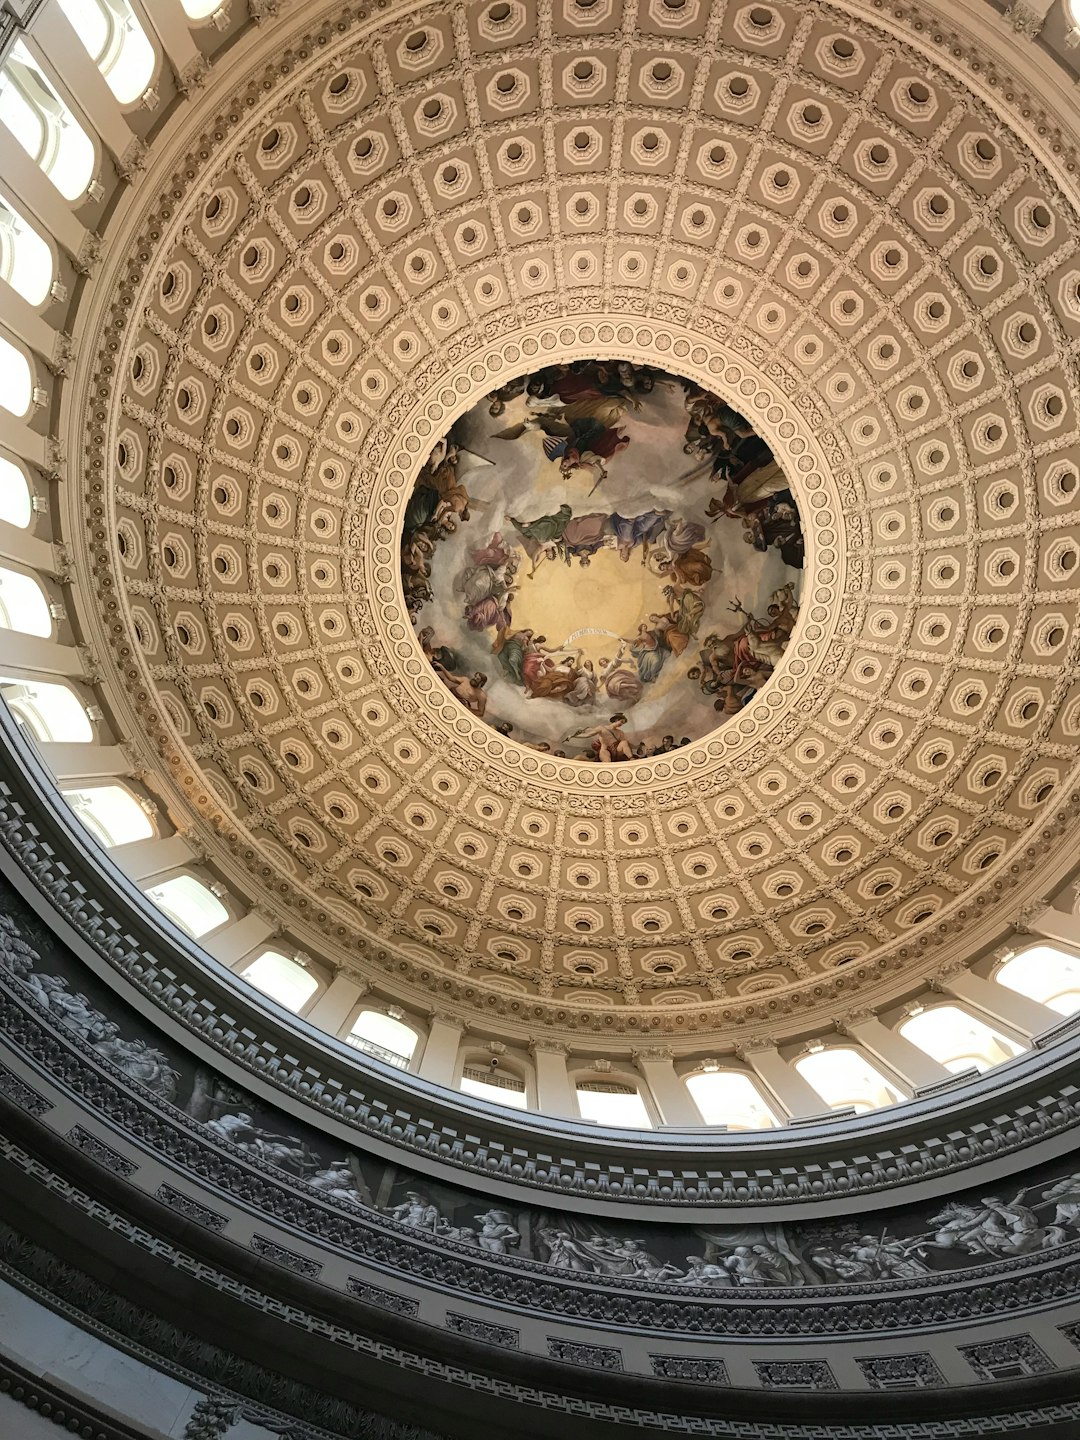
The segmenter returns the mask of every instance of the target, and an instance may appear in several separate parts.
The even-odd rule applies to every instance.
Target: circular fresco
[[[800,516],[787,479],[766,443],[730,404],[687,379],[624,361],[588,360],[548,366],[498,389],[459,420],[431,454],[416,480],[404,517],[400,569],[405,600],[425,654],[437,675],[467,708],[499,732],[547,754],[606,763],[662,754],[698,739],[741,710],[770,677],[789,641],[798,616],[804,548]]]

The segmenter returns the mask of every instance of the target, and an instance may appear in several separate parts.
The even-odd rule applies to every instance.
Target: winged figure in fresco
[[[628,365],[592,363],[552,366],[529,377],[525,387],[526,418],[496,433],[496,439],[516,440],[529,433],[541,433],[545,458],[559,464],[562,474],[567,478],[578,469],[594,475],[592,494],[607,476],[609,462],[630,444],[630,438],[618,426],[628,411],[640,409],[641,402],[634,390],[649,388],[644,376]]]

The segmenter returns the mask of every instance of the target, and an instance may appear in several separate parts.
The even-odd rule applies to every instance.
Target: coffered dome
[[[0,1433],[51,1421],[84,1435],[359,1437],[703,1435],[739,1440],[1080,1433],[1080,1170],[1075,1159],[1080,1033],[1080,580],[1080,211],[1077,192],[1080,0],[942,0],[932,7],[727,0],[350,0],[36,0],[0,10],[0,1033]]]
[[[89,583],[79,613],[167,813],[231,887],[311,949],[414,1001],[427,994],[511,1025],[728,1033],[748,1021],[831,1012],[852,993],[893,994],[984,916],[1011,915],[1049,816],[1067,800],[1080,732],[1075,623],[1080,494],[1074,394],[1080,287],[1072,156],[1063,138],[1015,113],[996,73],[966,85],[963,53],[818,6],[507,2],[431,8],[381,24],[329,7],[203,109],[152,198],[139,187],[107,266],[83,454],[89,526],[69,515],[72,562]],[[527,376],[596,359],[659,371],[745,416],[779,469],[806,532],[797,631],[729,710],[700,725],[661,724],[693,742],[650,758],[588,764],[518,723],[501,735],[433,673],[408,616],[399,564],[406,508],[420,469],[454,424]],[[703,502],[739,491],[715,472],[701,481]]]

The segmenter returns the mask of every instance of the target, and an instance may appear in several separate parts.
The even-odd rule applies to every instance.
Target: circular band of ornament
[[[478,757],[531,781],[609,789],[709,775],[762,742],[805,693],[816,675],[814,659],[826,655],[841,618],[845,578],[842,509],[837,484],[819,441],[824,417],[798,412],[775,381],[717,341],[673,326],[636,324],[615,315],[591,315],[580,320],[525,328],[460,362],[454,370],[434,375],[384,449],[384,463],[371,482],[373,499],[354,534],[353,590],[380,600],[372,609],[368,653],[372,670],[378,673],[389,659],[420,708],[443,725],[447,738]],[[403,601],[397,559],[405,511],[414,482],[433,445],[453,424],[499,386],[541,365],[598,355],[664,368],[701,385],[744,413],[781,462],[798,505],[806,543],[806,575],[800,619],[788,650],[746,711],[720,732],[672,756],[608,766],[544,758],[493,731],[464,708],[435,678],[418,642]]]

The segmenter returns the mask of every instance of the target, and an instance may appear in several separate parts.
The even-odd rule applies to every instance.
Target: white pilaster
[[[74,647],[62,645],[52,640],[0,628],[0,673],[31,679],[41,679],[51,675],[74,677],[83,676],[84,662],[80,652]]]
[[[999,985],[965,970],[940,981],[942,991],[968,1004],[997,1024],[1003,1033],[1026,1046],[1031,1038],[1059,1023],[1061,1018],[1057,1012],[1005,986]]]
[[[252,910],[205,939],[202,943],[206,951],[224,964],[234,969],[242,968],[242,964],[256,948],[260,947],[274,935],[277,929],[276,922],[256,910]]]
[[[167,872],[182,869],[197,860],[196,853],[182,835],[176,834],[169,836],[136,841],[111,849],[110,856],[131,880],[137,882],[147,882]]]
[[[56,555],[50,542],[39,538],[30,531],[0,520],[0,558],[12,561],[46,575],[56,573]]]
[[[153,0],[147,6],[135,0],[133,5],[150,39],[164,56],[182,87],[193,73],[202,69],[205,64],[203,55],[196,45],[181,5],[174,0],[170,3]]]
[[[907,1082],[910,1090],[949,1079],[951,1071],[905,1037],[881,1023],[876,1016],[868,1014],[847,1018],[843,1027],[844,1031],[857,1041],[869,1052],[881,1060]]]
[[[335,1036],[341,1032],[348,1018],[364,992],[365,987],[343,974],[338,974],[304,1015],[305,1020]]]
[[[116,159],[121,160],[135,138],[122,108],[59,5],[46,4],[36,13],[29,32],[36,48],[46,62],[44,68],[52,70],[66,92],[64,98],[81,124],[83,116],[92,139],[96,137]]]
[[[59,361],[63,344],[57,331],[43,319],[39,311],[4,279],[0,278],[0,309],[6,328],[44,361],[46,365],[53,366]]]
[[[32,406],[27,416],[17,417],[0,407],[0,447],[42,469],[48,468],[47,437],[30,427],[37,407]],[[35,383],[39,383],[40,376],[34,375]]]
[[[423,1078],[451,1088],[456,1078],[457,1060],[461,1039],[466,1027],[465,1021],[461,1017],[444,1012],[434,1012],[431,1018],[431,1025],[417,1072]]]
[[[37,742],[37,747],[42,758],[58,781],[67,781],[122,776],[130,772],[131,765],[122,747],[82,742]]]
[[[748,1046],[739,1050],[740,1057],[751,1067],[765,1088],[767,1097],[771,1094],[790,1118],[816,1115],[825,1111],[828,1107],[821,1096],[781,1054],[773,1043],[756,1047]]]
[[[575,1096],[569,1080],[567,1064],[568,1048],[564,1043],[553,1040],[535,1040],[529,1046],[534,1063],[537,1093],[537,1105],[540,1113],[556,1116],[576,1118],[579,1114]]]
[[[675,1071],[673,1057],[670,1051],[664,1048],[651,1048],[635,1052],[633,1057],[636,1067],[648,1086],[663,1125],[697,1128],[705,1125],[702,1116],[685,1084]]]
[[[75,217],[72,205],[64,198],[41,169],[25,151],[8,128],[0,122],[0,152],[3,156],[3,179],[5,185],[28,220],[36,219],[44,230],[77,262],[84,255],[91,239],[89,230]]]
[[[1072,949],[1080,950],[1080,915],[1065,912],[1047,906],[1033,915],[1024,915],[1024,927],[1033,937],[1063,943]]]

